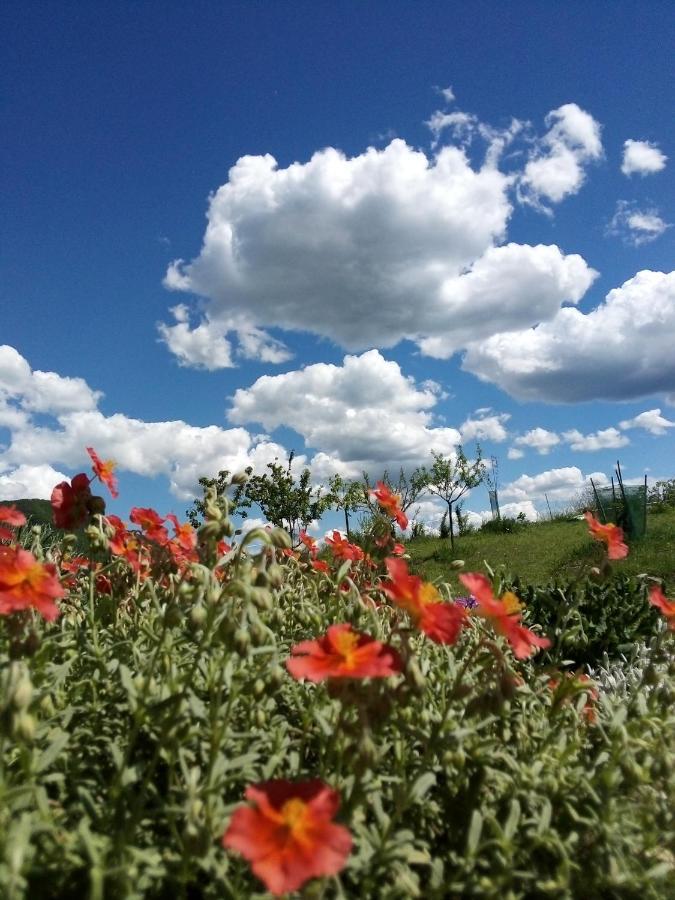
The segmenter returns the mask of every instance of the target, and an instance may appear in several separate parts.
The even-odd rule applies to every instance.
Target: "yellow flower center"
[[[353,657],[358,644],[358,635],[351,631],[343,631],[333,637],[332,643],[337,654],[343,658],[347,666],[353,663]]]
[[[286,801],[281,808],[280,813],[283,823],[290,831],[293,837],[300,839],[307,823],[307,804],[299,798],[295,797]]]
[[[501,600],[506,610],[507,614],[512,615],[519,613],[524,607],[524,605],[514,593],[507,591],[502,595]]]

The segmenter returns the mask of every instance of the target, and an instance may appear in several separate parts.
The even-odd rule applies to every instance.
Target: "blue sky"
[[[609,475],[618,456],[627,477],[671,478],[675,429],[675,317],[672,51],[675,21],[670,3],[388,3],[21,3],[2,10],[2,177],[0,357],[0,499],[49,495],[53,482],[87,467],[85,444],[119,461],[121,498],[109,508],[123,515],[135,504],[183,514],[200,474],[264,463],[293,449],[321,480],[336,470],[347,476],[415,466],[461,441],[499,459],[502,502],[532,514],[579,492],[591,472]],[[478,513],[488,508],[485,490],[477,489],[466,506]],[[419,513],[434,525],[439,511],[427,503]]]

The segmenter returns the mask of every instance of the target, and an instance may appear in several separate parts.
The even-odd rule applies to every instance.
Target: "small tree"
[[[366,496],[364,496],[364,485],[360,482],[354,481],[350,482],[345,480],[339,474],[335,474],[329,481],[329,488],[331,500],[331,505],[344,511],[347,538],[351,540],[350,533],[349,513],[353,513],[367,505]]]
[[[433,464],[429,470],[423,468],[425,486],[427,491],[443,500],[447,505],[449,533],[452,548],[454,548],[453,505],[471,489],[479,485],[485,479],[486,471],[482,458],[481,447],[476,445],[476,457],[472,462],[467,458],[461,445],[457,445],[455,456],[446,457],[432,450]]]
[[[242,509],[256,504],[269,522],[289,531],[293,544],[297,543],[299,531],[305,528],[333,505],[333,498],[330,494],[322,495],[321,488],[316,489],[310,484],[311,473],[308,467],[303,470],[297,481],[291,470],[294,452],[290,453],[288,463],[285,468],[276,461],[266,464],[269,471],[259,475],[252,475],[247,483],[239,505]]]

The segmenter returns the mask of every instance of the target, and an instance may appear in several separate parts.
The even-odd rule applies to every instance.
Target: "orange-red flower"
[[[59,582],[55,566],[41,563],[28,551],[20,547],[0,547],[0,614],[4,615],[33,607],[48,621],[55,619],[60,611],[54,600],[64,596],[66,592]]]
[[[173,513],[169,513],[166,518],[174,525],[175,534],[173,539],[180,547],[184,551],[188,554],[197,547],[197,534],[190,523],[181,523]]]
[[[18,510],[12,505],[10,506],[0,506],[0,522],[13,527],[18,527],[26,524],[26,516]],[[15,534],[7,528],[0,525],[0,540],[14,540]]]
[[[628,554],[629,550],[628,546],[624,543],[624,537],[623,530],[617,525],[610,523],[604,525],[595,518],[590,511],[586,511],[584,514],[589,527],[589,532],[594,539],[604,542],[607,546],[608,558],[613,560],[625,558]]]
[[[52,509],[54,525],[58,528],[73,530],[82,527],[89,521],[93,498],[90,487],[90,479],[86,474],[80,473],[71,479],[70,484],[66,481],[59,483],[53,488],[50,501]]]
[[[669,600],[664,594],[661,587],[657,585],[652,585],[649,594],[649,602],[661,611],[668,621],[668,626],[670,630],[675,630],[675,600]]]
[[[548,648],[551,643],[549,639],[541,637],[522,625],[521,620],[522,604],[516,595],[509,591],[505,592],[501,598],[495,598],[491,583],[487,577],[479,573],[462,573],[458,577],[478,602],[477,613],[488,619],[497,632],[503,635],[509,641],[516,657],[520,659],[525,659],[532,655],[539,648]]]
[[[401,496],[393,493],[388,486],[381,481],[377,482],[377,489],[370,492],[372,497],[376,499],[381,508],[392,518],[393,517],[403,531],[408,527],[408,518],[400,508]]]
[[[112,460],[102,461],[93,448],[87,447],[86,449],[92,461],[94,473],[98,479],[108,487],[113,498],[118,497],[118,489],[117,480],[114,474],[116,463]]]
[[[359,546],[351,543],[344,539],[338,530],[334,530],[331,538],[326,537],[326,543],[330,549],[335,558],[347,560],[358,561],[364,559],[364,552]]]
[[[405,560],[391,557],[384,560],[391,581],[382,584],[382,590],[396,605],[406,610],[413,620],[416,626],[435,642],[445,644],[454,644],[468,617],[466,610],[458,604],[443,602],[435,586],[416,576],[410,575]]]
[[[323,560],[319,560],[311,559],[310,562],[311,567],[315,570],[326,574],[330,573],[330,568],[327,562]]]
[[[247,787],[245,797],[254,805],[241,807],[235,810],[222,840],[224,847],[240,852],[251,864],[253,872],[265,885],[270,892],[276,896],[296,890],[312,878],[335,874],[343,868],[352,847],[352,838],[347,828],[332,821],[338,810],[340,801],[338,793],[319,780],[293,783],[282,779]]]
[[[310,536],[304,530],[300,530],[299,537],[300,541],[304,544],[308,551],[311,558],[315,558],[319,551],[317,541]]]
[[[338,624],[329,627],[325,635],[317,640],[300,642],[291,649],[292,657],[285,662],[289,673],[296,679],[307,679],[314,682],[318,682],[331,678],[370,678],[387,677],[398,673],[403,669],[399,654],[392,648],[366,635],[354,630],[350,624]]]
[[[153,508],[146,508],[132,507],[129,516],[131,522],[139,526],[144,532],[148,538],[162,545],[168,541],[168,532],[163,523],[166,520],[158,514]]]

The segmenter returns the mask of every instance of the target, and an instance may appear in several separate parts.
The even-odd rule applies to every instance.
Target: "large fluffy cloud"
[[[493,155],[480,168],[474,169],[464,149],[445,145],[431,158],[397,138],[382,150],[371,148],[351,159],[332,147],[314,154],[309,161],[279,168],[273,156],[244,156],[230,169],[228,181],[212,195],[201,254],[189,263],[176,259],[164,277],[167,288],[195,293],[203,299],[201,323],[192,328],[184,306],[175,307],[176,324],[159,326],[162,337],[183,363],[210,367],[230,365],[234,340],[243,354],[278,362],[287,354],[284,347],[267,336],[265,328],[313,332],[353,351],[391,347],[407,337],[419,343],[425,353],[446,358],[469,341],[509,329],[526,327],[551,318],[564,302],[576,303],[589,287],[595,274],[579,255],[564,255],[556,246],[502,245],[512,208],[508,194],[515,178],[500,171]],[[572,133],[571,115],[565,114],[565,134]],[[560,121],[550,132],[562,133]],[[219,351],[209,358],[210,344]]]
[[[428,460],[431,449],[450,454],[461,439],[458,429],[434,425],[431,409],[436,403],[441,389],[431,381],[418,386],[411,378],[404,376],[396,362],[386,360],[376,349],[358,356],[346,355],[342,366],[320,363],[281,375],[260,377],[250,388],[236,390],[228,417],[235,424],[258,422],[268,431],[284,425],[302,435],[305,445],[318,451],[312,462],[316,475],[325,477],[335,471],[346,476],[360,475],[363,468],[370,469],[374,478],[386,467],[412,467]]]
[[[675,355],[672,351],[672,337],[675,332],[675,272],[665,273],[644,270],[610,292],[603,303],[587,314],[573,308],[562,308],[553,320],[530,329],[498,335],[470,346],[463,360],[463,368],[486,381],[492,381],[514,396],[523,399],[557,402],[574,402],[595,399],[620,400],[675,390]]]

